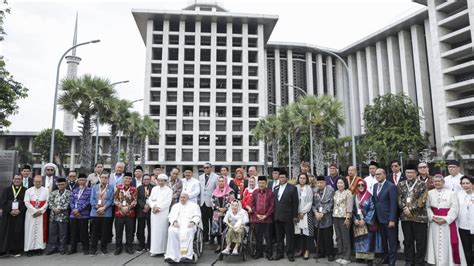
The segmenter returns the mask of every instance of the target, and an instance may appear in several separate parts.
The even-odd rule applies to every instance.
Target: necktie
[[[383,184],[378,183],[377,192],[377,196],[381,196],[378,194],[380,194]]]
[[[396,186],[398,182],[397,178],[397,174],[394,173],[393,175],[393,179]]]
[[[209,179],[209,176],[207,175],[205,175],[205,183],[206,187]]]

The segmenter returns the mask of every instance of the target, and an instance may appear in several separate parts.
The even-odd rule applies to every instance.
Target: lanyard
[[[17,192],[15,188],[12,184],[12,188],[14,196],[14,200],[16,201],[18,196],[21,191],[22,187],[20,186]]]
[[[108,184],[107,183],[104,189],[100,191],[100,195],[102,198],[102,196],[107,189],[108,188]],[[99,188],[100,190],[100,187]]]
[[[408,194],[409,196],[412,192],[414,188],[418,181],[417,179],[411,187],[408,185],[408,181],[406,182],[406,186],[408,190]]]
[[[357,176],[354,176],[354,177],[350,183],[349,188],[350,189],[351,189],[354,182],[357,178]]]

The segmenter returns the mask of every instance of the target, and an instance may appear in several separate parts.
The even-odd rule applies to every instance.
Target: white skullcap
[[[168,176],[165,174],[162,174],[158,175],[157,179],[159,179],[163,180],[168,181]]]

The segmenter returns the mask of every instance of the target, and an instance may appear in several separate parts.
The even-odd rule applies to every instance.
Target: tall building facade
[[[340,50],[335,50],[308,44],[284,42],[267,42],[277,20],[278,16],[240,14],[228,12],[215,4],[197,4],[179,11],[139,10],[132,11],[146,47],[145,112],[155,119],[160,129],[160,141],[148,145],[147,163],[170,165],[199,165],[207,161],[220,165],[263,165],[263,146],[252,141],[250,130],[256,125],[258,118],[275,112],[278,107],[292,102],[302,95],[331,95],[343,102],[346,122],[340,129],[341,136],[350,136],[354,127],[356,135],[364,134],[363,110],[375,97],[389,93],[403,93],[409,96],[420,109],[422,133],[427,132],[438,154],[443,153],[443,145],[453,139],[463,139],[469,147],[474,139],[474,58],[472,39],[474,13],[473,0],[437,1],[415,1],[426,7]],[[348,63],[348,72],[340,60],[326,51],[340,55]],[[352,81],[352,89],[349,88],[349,77]],[[351,105],[351,97],[356,104]]]

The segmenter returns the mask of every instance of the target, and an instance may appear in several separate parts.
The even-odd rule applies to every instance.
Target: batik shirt
[[[50,193],[48,201],[48,207],[51,211],[50,212],[50,221],[59,222],[68,222],[69,220],[69,207],[71,191],[67,190],[64,190],[61,194],[59,190],[55,190]],[[59,209],[60,211],[59,213],[55,213],[52,209]]]

